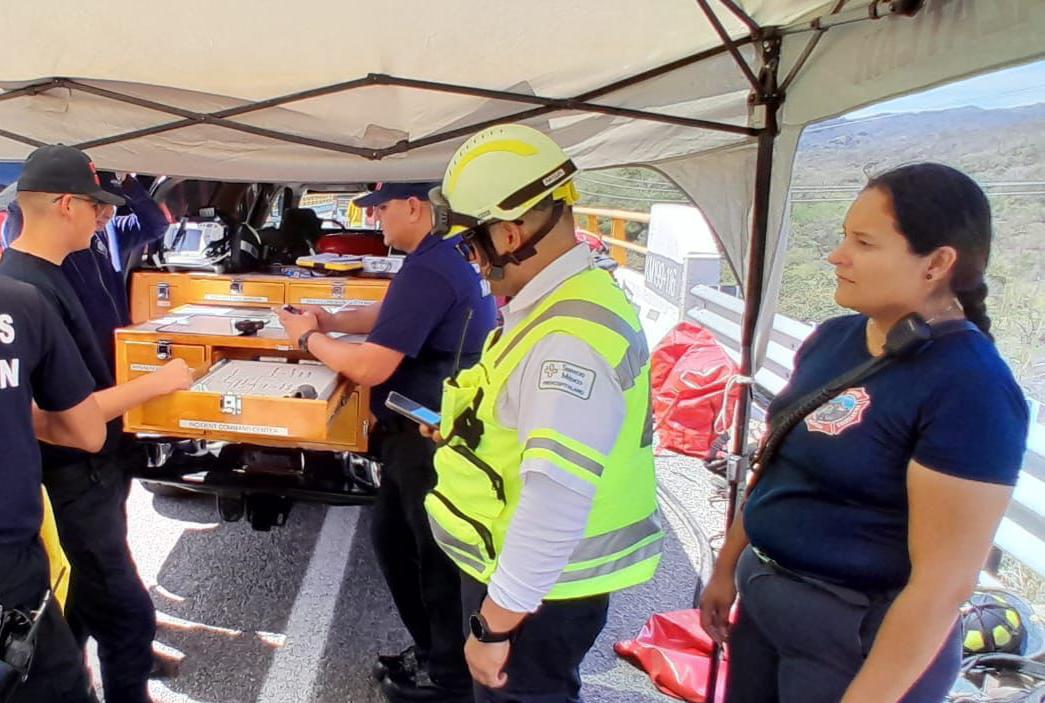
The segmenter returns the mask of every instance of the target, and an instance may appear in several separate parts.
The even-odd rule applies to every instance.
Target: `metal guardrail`
[[[698,285],[690,290],[689,302],[692,306],[686,310],[686,316],[712,332],[730,356],[739,362],[743,302],[738,298],[705,285]],[[775,316],[765,361],[755,377],[756,384],[770,399],[782,390],[790,377],[795,353],[814,328],[810,326],[779,314]]]
[[[627,253],[631,252],[643,256],[648,254],[647,248],[627,241],[626,236],[626,230],[628,222],[635,222],[649,225],[650,219],[650,214],[623,210],[583,207],[574,207],[574,214],[583,225],[584,229],[592,234],[598,236],[609,248],[611,257],[624,267],[628,265]],[[600,218],[610,220],[610,236],[602,235],[599,224]]]

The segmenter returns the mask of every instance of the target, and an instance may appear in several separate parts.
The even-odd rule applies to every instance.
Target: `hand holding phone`
[[[421,425],[428,427],[434,430],[439,427],[441,420],[440,414],[394,391],[389,394],[385,402],[386,407]]]

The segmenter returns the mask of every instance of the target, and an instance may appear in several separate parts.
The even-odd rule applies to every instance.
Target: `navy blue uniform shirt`
[[[389,393],[395,391],[435,410],[440,407],[443,380],[453,375],[457,350],[462,349],[460,367],[469,367],[477,361],[486,337],[496,324],[495,304],[474,267],[456,250],[457,239],[446,240],[429,234],[416,250],[406,256],[402,267],[390,284],[373,331],[368,335],[368,341],[402,353],[405,357],[391,377],[371,390],[371,410],[379,420],[399,417],[383,405]]]
[[[28,283],[36,287],[59,317],[72,338],[94,383],[93,390],[102,390],[114,386],[114,380],[109,363],[98,344],[91,322],[82,304],[60,267],[44,259],[13,249],[5,250],[0,262],[0,274]],[[90,455],[82,451],[41,443],[41,453],[45,469],[64,466],[84,459]],[[122,431],[120,417],[108,422],[106,449],[117,447]]]
[[[909,579],[907,469],[911,459],[933,470],[956,477],[994,484],[1015,485],[1022,461],[1028,428],[1028,407],[1010,371],[989,339],[971,326],[936,339],[912,357],[895,363],[811,413],[788,434],[752,494],[743,515],[750,542],[787,568],[859,590],[878,591],[903,587]],[[800,349],[789,385],[770,405],[770,415],[870,358],[866,343],[866,316],[852,315],[830,320],[821,325]]]
[[[41,409],[48,411],[65,411],[81,403],[94,391],[94,383],[76,347],[57,314],[34,287],[0,275],[0,426],[3,430],[3,456],[0,464],[0,544],[24,543],[34,538],[39,531],[43,516],[41,496],[41,457],[32,422],[31,404],[34,400]]]

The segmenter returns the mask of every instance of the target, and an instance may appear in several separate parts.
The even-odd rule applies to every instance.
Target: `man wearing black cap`
[[[120,416],[149,399],[191,386],[191,372],[182,360],[174,360],[158,370],[117,387],[88,315],[61,268],[68,255],[90,246],[99,214],[106,205],[121,205],[125,199],[103,189],[92,162],[82,151],[59,145],[41,147],[30,155],[18,183],[18,200],[25,220],[22,233],[0,260],[0,273],[33,284],[59,314],[79,350],[92,379],[97,402],[108,424],[104,449],[95,455],[41,443],[44,484],[50,494],[62,545],[73,567],[66,613],[70,626],[81,645],[91,636],[97,641],[105,698],[110,703],[148,701],[147,679],[152,667],[152,641],[155,634],[155,613],[150,597],[138,575],[126,541],[127,527],[125,505],[130,483],[126,472]]]
[[[131,324],[124,269],[127,259],[140,247],[159,238],[165,233],[168,223],[165,214],[135,177],[129,174],[122,177],[112,173],[98,172],[100,183],[104,191],[126,200],[130,213],[116,216],[116,205],[106,203],[101,206],[96,221],[96,230],[88,247],[72,253],[63,261],[62,268],[86,311],[99,344],[112,372],[115,373],[114,330]],[[8,216],[0,232],[4,245],[8,246],[20,236],[23,219],[17,200],[7,206]]]
[[[117,205],[106,203],[99,207],[95,234],[88,247],[71,254],[63,264],[63,268],[90,317],[100,345],[112,364],[114,342],[112,330],[130,323],[124,270],[128,258],[143,246],[159,238],[165,233],[168,223],[166,215],[134,175],[98,172],[102,190],[125,200],[130,213],[116,215]],[[4,246],[9,246],[21,233],[23,218],[17,200],[12,200],[7,206],[7,217],[0,231]]]
[[[495,308],[477,273],[456,250],[456,242],[429,235],[433,220],[427,193],[433,184],[379,184],[373,192],[355,201],[356,206],[374,208],[387,244],[408,254],[381,303],[333,315],[318,307],[308,307],[302,315],[281,311],[280,318],[289,336],[326,365],[361,385],[371,386],[371,410],[377,421],[370,441],[383,466],[382,481],[372,516],[372,536],[377,558],[402,619],[416,645],[397,656],[380,656],[375,671],[387,696],[394,701],[471,701],[471,680],[463,655],[464,642],[458,572],[434,542],[423,505],[424,497],[434,485],[433,443],[419,434],[417,425],[385,408],[385,401],[392,390],[431,408],[439,408],[443,380],[455,374],[455,366],[471,366],[478,358],[484,339],[495,324]],[[368,333],[367,342],[359,346],[340,343],[323,332]]]

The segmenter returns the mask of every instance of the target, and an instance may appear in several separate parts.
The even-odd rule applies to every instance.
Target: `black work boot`
[[[418,655],[416,647],[412,645],[396,655],[378,655],[377,661],[372,668],[372,677],[379,682],[389,678],[399,681],[415,681],[418,671],[427,668],[427,664],[423,657]]]
[[[426,669],[420,669],[413,680],[406,679],[398,681],[391,677],[383,679],[381,686],[382,691],[390,703],[416,703],[420,702],[435,703],[474,703],[473,688],[470,681],[466,684],[462,682],[452,687],[441,685],[431,679]]]

